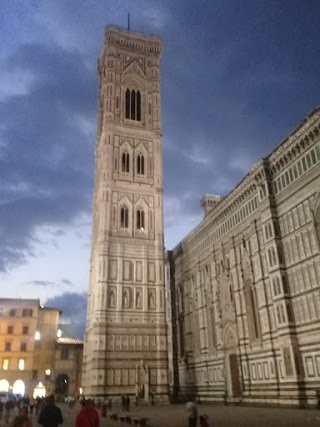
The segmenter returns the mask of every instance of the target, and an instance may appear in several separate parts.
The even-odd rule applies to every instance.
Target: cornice
[[[161,39],[157,36],[152,36],[139,33],[123,29],[119,27],[113,26],[107,26],[105,30],[105,45],[112,45],[118,48],[137,53],[147,54],[159,57],[162,51],[162,46]]]
[[[291,163],[316,140],[320,137],[320,106],[308,116],[305,119],[285,140],[281,142],[279,146],[274,149],[268,157],[270,164],[270,171],[273,176],[280,172],[287,167],[287,165]]]
[[[175,257],[183,255],[185,247],[191,247],[195,248],[197,244],[209,237],[212,230],[226,218],[230,215],[256,192],[259,185],[275,173],[274,166],[275,160],[280,165],[286,165],[289,159],[291,160],[295,153],[295,149],[299,154],[302,149],[311,144],[320,134],[320,108],[317,108],[308,116],[296,130],[292,133],[268,156],[257,161],[238,185],[227,194],[207,215],[196,228],[189,233],[173,250]],[[291,156],[287,153],[292,150]],[[284,161],[285,156],[287,157]]]

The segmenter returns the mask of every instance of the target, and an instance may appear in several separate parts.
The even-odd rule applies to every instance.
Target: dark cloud
[[[87,309],[87,294],[83,293],[78,293],[66,292],[61,295],[51,298],[47,299],[45,302],[45,306],[49,307],[53,307],[61,310],[62,314],[60,318],[62,323],[69,323],[74,326],[76,338],[83,340],[84,335]]]
[[[37,231],[44,227],[51,232],[50,243],[57,247],[59,238],[67,234],[75,220],[85,212],[85,218],[91,217],[93,185],[96,112],[98,83],[95,68],[102,41],[104,24],[126,25],[127,10],[131,12],[131,29],[161,35],[164,47],[161,70],[165,203],[165,223],[173,246],[201,217],[200,197],[207,192],[224,195],[245,175],[249,165],[268,153],[320,102],[319,76],[320,60],[318,53],[320,2],[291,0],[289,9],[286,3],[274,0],[255,2],[251,0],[217,0],[213,2],[180,0],[143,0],[116,2],[98,0],[92,3],[67,0],[63,2],[32,2],[27,6],[13,0],[3,10],[3,51],[0,61],[1,76],[0,83],[0,271],[7,271],[37,255],[35,248],[43,243]],[[60,291],[72,285],[68,279],[61,279]],[[72,294],[64,293],[64,300],[70,302]],[[70,277],[67,271],[61,271],[61,277]],[[78,268],[70,263],[70,269]],[[76,230],[78,238],[82,231]],[[84,246],[88,240],[85,235]]]
[[[65,232],[63,228],[69,224],[82,212],[90,212],[92,198],[94,133],[88,127],[88,133],[80,128],[81,119],[94,123],[96,98],[94,71],[87,69],[80,56],[38,45],[26,45],[21,47],[8,58],[5,65],[13,70],[18,69],[28,71],[35,76],[27,94],[13,97],[0,102],[0,113],[4,123],[1,129],[1,138],[5,146],[5,157],[0,162],[0,194],[2,202],[0,206],[0,235],[2,243],[0,250],[0,270],[4,270],[13,265],[22,262],[26,256],[31,255],[34,232],[40,226],[53,225],[61,227],[56,233],[60,236]]]

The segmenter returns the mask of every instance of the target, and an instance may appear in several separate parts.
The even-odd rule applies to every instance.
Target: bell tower
[[[103,399],[108,396],[118,396],[123,394],[138,395],[141,399],[165,402],[168,397],[167,358],[167,343],[165,317],[163,218],[163,197],[160,74],[160,59],[162,47],[160,38],[109,26],[105,31],[104,42],[98,62],[99,92],[95,169],[95,177],[90,279],[82,381],[85,396]]]

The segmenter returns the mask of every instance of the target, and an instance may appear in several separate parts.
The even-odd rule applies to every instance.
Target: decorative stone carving
[[[136,290],[136,308],[141,309],[142,307],[142,290],[143,289],[139,288],[137,289]]]
[[[129,308],[130,306],[131,301],[130,300],[130,288],[124,288],[123,293],[123,308]]]
[[[155,290],[149,290],[148,293],[148,308],[150,309],[154,309],[156,308],[155,297]]]
[[[116,306],[116,289],[115,287],[111,287],[109,288],[108,299],[108,307],[113,308]]]
[[[149,369],[148,365],[145,365],[143,360],[141,358],[140,365],[136,365],[136,395],[143,399],[147,401],[149,400],[149,386],[150,382],[149,375]]]

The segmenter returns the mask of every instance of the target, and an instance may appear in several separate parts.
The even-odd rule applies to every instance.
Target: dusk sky
[[[160,36],[164,45],[161,68],[162,117],[165,195],[165,241],[167,249],[171,249],[197,225],[203,216],[199,203],[201,196],[206,193],[225,195],[239,182],[253,164],[280,143],[320,102],[320,0],[113,0],[0,0],[0,222],[0,297],[40,298],[41,303],[63,309],[63,319],[76,323],[78,337],[82,338],[89,273],[98,82],[96,66],[103,40],[104,27],[111,23],[125,28],[129,11],[132,30]]]

